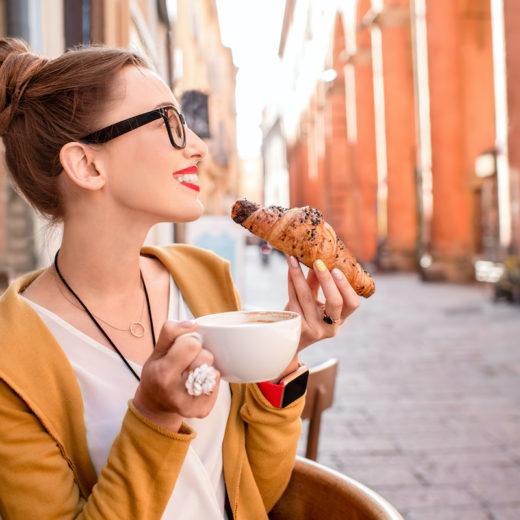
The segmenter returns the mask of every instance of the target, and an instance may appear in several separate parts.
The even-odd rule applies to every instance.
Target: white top
[[[116,353],[83,333],[47,309],[24,297],[39,315],[65,352],[75,372],[83,398],[88,450],[98,477],[107,459],[112,443],[118,434],[129,402],[135,393],[138,382]],[[197,433],[189,448],[173,492],[162,518],[163,520],[176,519],[225,519],[225,489],[222,459],[222,444],[231,402],[229,384],[221,379],[218,397],[215,406],[206,418],[185,420]],[[185,320],[193,317],[171,276],[168,320]],[[139,376],[143,367],[129,360],[129,362]]]

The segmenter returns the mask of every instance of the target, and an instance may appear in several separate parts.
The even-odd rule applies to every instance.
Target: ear
[[[105,184],[105,176],[97,168],[94,160],[95,156],[95,150],[85,144],[77,142],[69,142],[62,147],[60,151],[60,161],[64,171],[71,181],[81,188],[92,190],[97,190],[102,188]]]

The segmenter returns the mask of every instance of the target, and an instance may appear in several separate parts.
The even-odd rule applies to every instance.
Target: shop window
[[[182,109],[188,125],[200,138],[210,138],[211,136],[209,122],[208,95],[196,90],[191,90],[183,93],[181,99]]]

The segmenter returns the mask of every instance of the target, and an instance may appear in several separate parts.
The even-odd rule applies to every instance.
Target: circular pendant
[[[135,321],[137,322],[132,322],[129,328],[130,333],[135,337],[137,338],[141,338],[144,336],[145,332],[145,328],[143,324],[139,321]]]

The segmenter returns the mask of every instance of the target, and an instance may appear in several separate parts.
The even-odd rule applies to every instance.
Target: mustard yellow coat
[[[130,401],[120,432],[113,444],[106,464],[97,478],[88,454],[81,392],[68,359],[36,312],[18,294],[40,274],[36,271],[15,281],[0,299],[0,514],[4,520],[55,519],[151,520],[160,518],[171,494],[194,432],[185,424],[178,434],[167,431],[150,422],[137,411]],[[235,519],[246,520],[267,519],[267,513],[279,498],[288,483],[295,458],[304,398],[281,410],[272,407],[255,384],[241,385],[231,384],[232,401],[223,444],[224,475],[231,508]],[[209,252],[189,246],[174,245],[162,248],[146,247],[141,252],[158,258],[172,274],[194,316],[239,309],[240,303],[232,282],[228,263]]]

